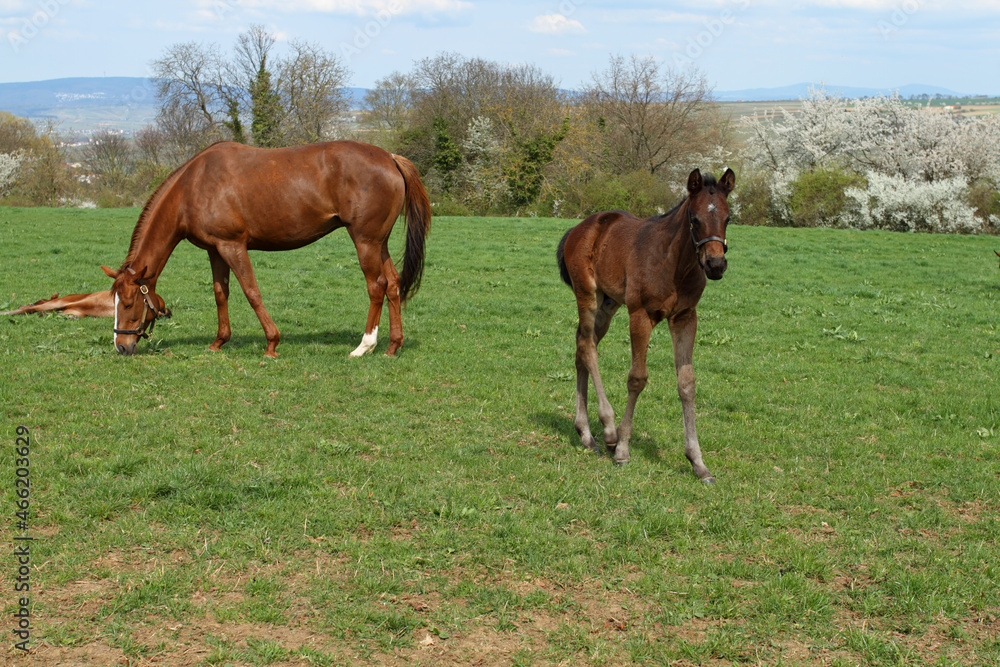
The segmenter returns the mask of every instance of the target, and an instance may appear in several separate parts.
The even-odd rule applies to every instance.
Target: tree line
[[[606,208],[627,208],[641,214],[669,208],[680,194],[679,179],[694,165],[716,167],[731,148],[732,128],[711,100],[711,90],[701,72],[672,70],[651,58],[613,56],[581,91],[564,91],[554,77],[533,65],[503,63],[446,52],[415,62],[409,71],[387,74],[368,91],[358,114],[353,116],[347,87],[351,74],[341,58],[317,44],[292,39],[279,53],[277,37],[259,25],[241,34],[227,53],[215,44],[175,43],[151,63],[159,106],[157,120],[130,139],[113,131],[97,133],[80,157],[90,182],[82,186],[66,176],[62,191],[45,198],[29,188],[27,166],[41,159],[39,147],[0,147],[0,152],[20,156],[19,177],[0,182],[0,197],[10,203],[58,204],[89,197],[101,205],[139,205],[171,170],[214,141],[231,140],[262,147],[278,147],[344,138],[366,141],[411,158],[419,168],[439,213],[578,215]],[[51,132],[34,140],[57,143]]]
[[[262,147],[277,147],[343,138],[359,139],[410,158],[418,167],[438,214],[583,216],[597,210],[625,209],[643,217],[667,210],[683,196],[684,177],[694,167],[716,172],[730,165],[738,174],[732,218],[745,224],[872,227],[902,230],[996,232],[1000,225],[1000,116],[970,119],[906,105],[898,96],[850,100],[820,89],[802,101],[799,112],[733,122],[714,100],[704,75],[696,69],[678,70],[649,57],[615,55],[578,90],[564,91],[554,77],[532,64],[510,64],[446,52],[414,62],[409,70],[387,73],[366,93],[360,110],[353,109],[346,88],[352,74],[340,58],[319,45],[292,39],[279,53],[277,37],[259,25],[241,33],[229,52],[199,42],[176,43],[151,63],[160,107],[156,122],[130,138],[110,132],[97,133],[81,155],[88,182],[71,179],[51,125],[39,132],[30,122],[0,113],[0,203],[58,205],[90,200],[101,206],[140,205],[169,172],[214,141],[231,140]]]

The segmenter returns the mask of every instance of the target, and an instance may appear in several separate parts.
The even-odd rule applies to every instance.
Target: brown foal
[[[735,173],[730,169],[718,180],[695,169],[688,177],[686,200],[665,215],[642,220],[622,211],[594,213],[564,235],[556,252],[562,278],[573,290],[577,300],[579,320],[576,338],[576,367],[577,371],[575,427],[584,446],[599,451],[590,430],[587,408],[588,379],[593,378],[606,447],[614,450],[614,463],[628,462],[634,407],[648,379],[646,356],[652,328],[665,319],[671,332],[678,389],[682,405],[686,455],[696,476],[709,484],[715,480],[703,462],[695,426],[695,378],[691,364],[697,324],[696,307],[708,279],[719,280],[727,268],[725,235],[729,217],[728,197],[735,184]],[[616,429],[613,410],[607,398],[598,371],[597,346],[607,332],[611,319],[623,303],[627,306],[632,356],[625,413]]]

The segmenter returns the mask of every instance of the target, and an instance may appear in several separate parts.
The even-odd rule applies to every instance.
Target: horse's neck
[[[150,280],[155,281],[163,269],[173,250],[183,237],[177,229],[176,216],[172,215],[156,215],[156,211],[151,211],[137,241],[130,265],[135,270],[141,273],[145,268],[145,274]]]

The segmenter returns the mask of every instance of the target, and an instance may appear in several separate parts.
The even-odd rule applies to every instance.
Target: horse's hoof
[[[613,461],[615,466],[623,466],[629,463],[629,459],[620,460],[616,459]]]
[[[716,481],[714,477],[710,476],[702,479],[701,480],[702,483],[708,485],[712,485],[716,484]]]

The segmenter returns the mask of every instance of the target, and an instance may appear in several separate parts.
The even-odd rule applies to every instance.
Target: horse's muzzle
[[[121,355],[126,356],[132,356],[136,352],[137,346],[137,341],[130,344],[131,345],[117,344],[115,345],[116,349]]]
[[[720,280],[727,268],[727,259],[723,256],[710,256],[705,258],[703,265],[707,278],[714,280]]]

